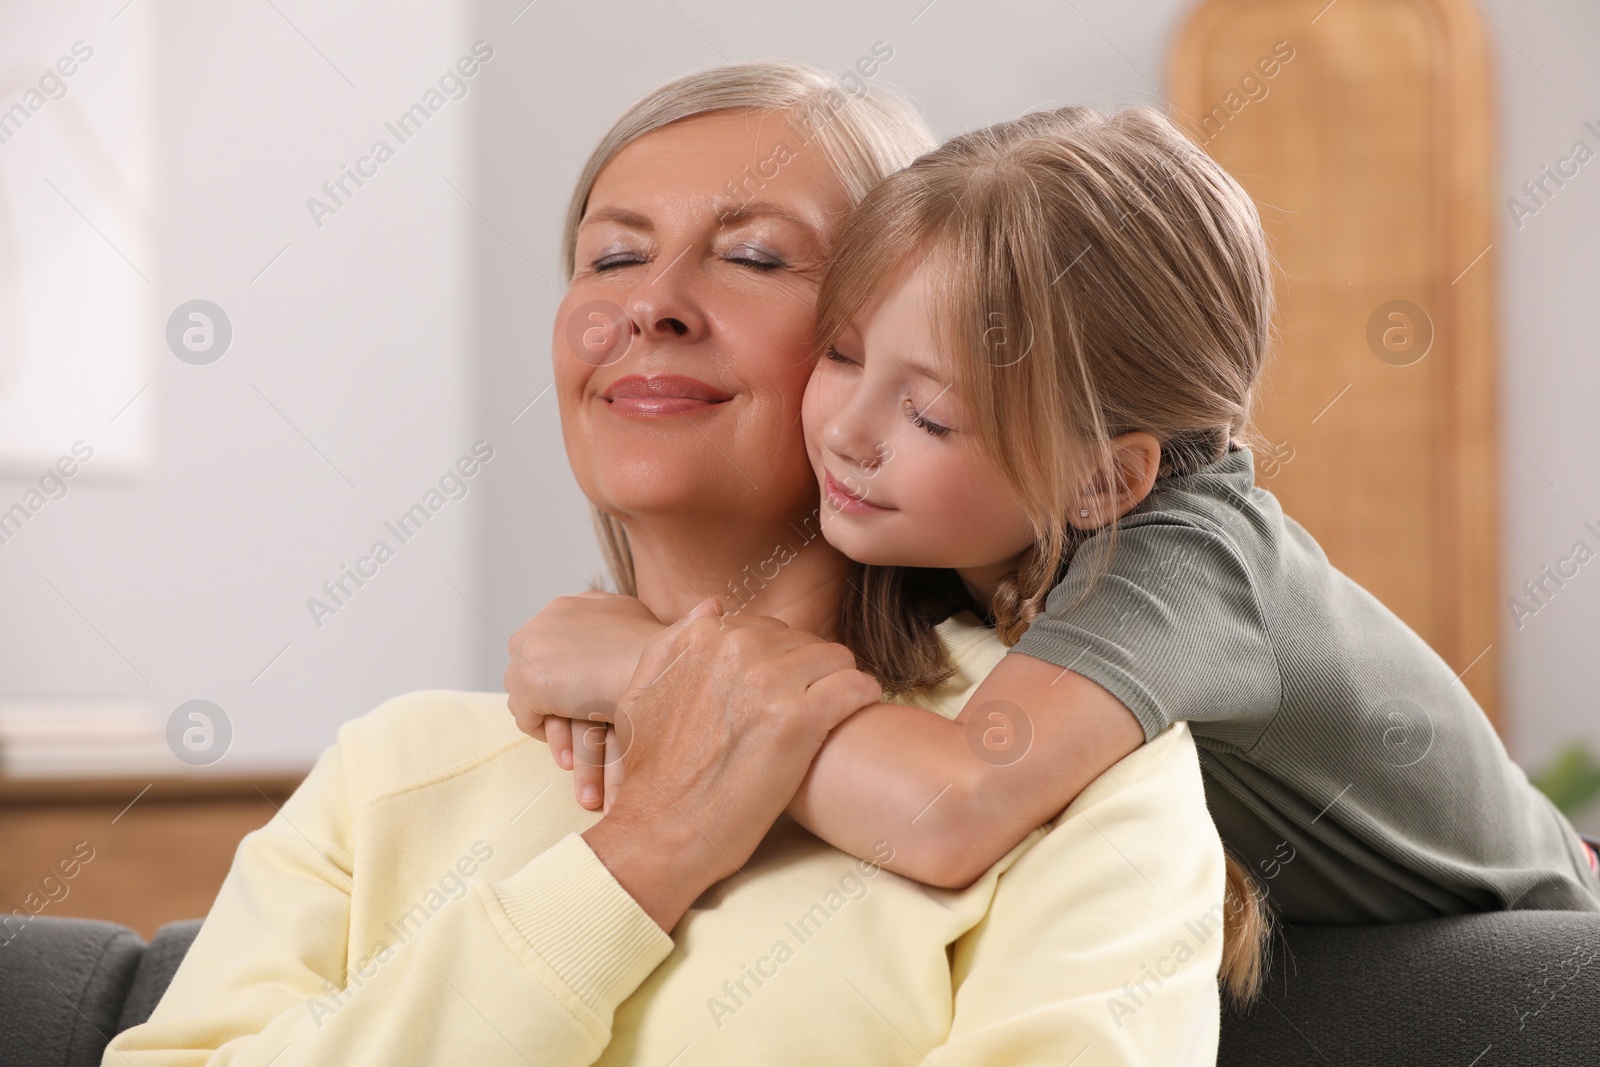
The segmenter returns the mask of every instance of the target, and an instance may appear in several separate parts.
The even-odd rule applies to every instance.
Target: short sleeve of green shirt
[[[1151,494],[1110,530],[1088,537],[1011,653],[1029,655],[1088,677],[1116,696],[1139,721],[1147,741],[1178,720],[1192,725],[1211,814],[1225,843],[1270,892],[1269,899],[1286,921],[1324,923],[1394,922],[1499,908],[1600,909],[1600,883],[1575,829],[1514,763],[1459,676],[1470,664],[1448,665],[1416,632],[1331,562],[1316,542],[1254,478],[1253,456],[1241,447],[1194,473],[1159,479]]]
[[[1033,622],[1013,650],[1068,668],[1102,685],[1137,717],[1148,741],[1176,721],[1212,724],[1207,734],[1247,749],[1271,723],[1279,707],[1281,691],[1278,667],[1244,562],[1222,534],[1199,517],[1174,510],[1152,510],[1125,521],[1115,537],[1096,537],[1080,548],[1063,579],[1048,596],[1045,613]],[[1109,567],[1089,585],[1097,554],[1109,555]]]

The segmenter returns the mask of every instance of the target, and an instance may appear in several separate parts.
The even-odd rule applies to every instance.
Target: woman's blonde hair
[[[934,270],[932,337],[952,361],[952,382],[978,443],[1027,509],[1035,542],[980,613],[992,613],[1001,641],[1012,646],[1040,611],[1077,549],[1089,537],[1066,520],[1082,487],[1119,479],[1112,439],[1125,432],[1147,431],[1161,442],[1160,478],[1196,470],[1255,437],[1249,426],[1252,395],[1269,352],[1274,308],[1271,256],[1254,203],[1237,182],[1156,110],[1141,105],[1105,115],[1084,106],[1038,112],[953,138],[878,184],[849,215],[818,299],[817,355],[872,305],[888,280],[919,261]],[[952,667],[933,627],[966,595],[945,571],[864,566],[846,590],[840,638],[891,693],[921,689],[948,678]],[[1229,993],[1246,1000],[1259,987],[1268,920],[1246,871],[1228,857],[1228,932],[1224,972]],[[1092,579],[1106,569],[1117,539],[1113,520],[1088,564]]]
[[[577,180],[566,216],[561,242],[562,280],[569,284],[574,269],[577,232],[598,174],[622,149],[646,134],[680,120],[719,111],[744,110],[765,112],[798,111],[810,117],[813,131],[807,144],[817,144],[855,204],[880,180],[938,143],[936,137],[909,100],[886,83],[852,91],[843,82],[808,64],[791,61],[760,61],[715,67],[678,78],[644,95],[620,116],[593,150]],[[631,551],[623,524],[591,504],[591,512],[611,576],[618,592],[634,596],[637,590]]]

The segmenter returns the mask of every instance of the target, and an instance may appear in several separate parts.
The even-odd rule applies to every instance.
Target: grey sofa
[[[1600,1067],[1600,913],[1522,911],[1476,915],[1383,927],[1286,927],[1275,941],[1267,994],[1247,1012],[1230,1012],[1223,1018],[1221,1067],[1356,1067],[1386,1063],[1411,1067]],[[0,1067],[94,1067],[111,1035],[147,1019],[200,926],[198,919],[163,927],[148,946],[126,927],[103,922],[37,917],[0,949]]]
[[[97,1067],[112,1035],[148,1019],[202,924],[200,918],[163,926],[148,945],[133,930],[115,923],[37,916],[15,932],[12,939],[0,945],[0,1067]]]

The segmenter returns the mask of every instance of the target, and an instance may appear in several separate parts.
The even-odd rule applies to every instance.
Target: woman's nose
[[[694,258],[691,250],[686,248],[674,258],[668,259],[630,294],[626,302],[626,312],[637,335],[649,339],[674,338],[693,341],[704,334],[707,318],[694,295],[690,275],[694,269],[690,261]]]

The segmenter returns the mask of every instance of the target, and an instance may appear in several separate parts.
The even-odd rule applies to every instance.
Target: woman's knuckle
[[[700,617],[690,621],[689,625],[682,630],[687,638],[696,642],[708,640],[715,635],[719,628],[715,619],[707,617]]]
[[[853,680],[858,692],[874,702],[882,699],[883,691],[881,683],[872,675],[857,669],[852,669]]]
[[[832,665],[834,670],[847,670],[854,669],[856,665],[855,655],[844,645],[830,642],[825,645],[826,662]]]

